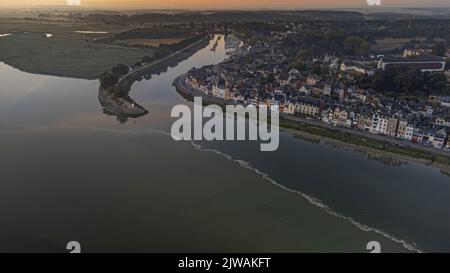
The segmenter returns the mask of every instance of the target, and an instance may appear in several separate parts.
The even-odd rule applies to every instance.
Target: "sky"
[[[244,0],[173,0],[16,0],[12,1],[0,0],[0,7],[6,8],[10,7],[12,8],[22,6],[61,5],[67,5],[67,2],[81,2],[82,7],[114,8],[117,7],[138,8],[159,9],[171,8],[174,9],[245,9],[290,9],[313,8],[337,8],[360,7],[367,7],[367,0]],[[450,0],[381,0],[382,6],[409,7],[440,6],[450,6]]]

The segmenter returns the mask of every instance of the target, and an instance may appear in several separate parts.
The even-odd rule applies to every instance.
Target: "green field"
[[[65,22],[51,22],[31,20],[0,19],[0,34],[11,34],[10,36],[0,37],[0,61],[27,72],[87,79],[96,79],[102,73],[118,63],[133,64],[144,56],[153,56],[154,49],[145,49],[126,47],[110,44],[104,44],[94,43],[92,40],[111,36],[122,31],[127,30],[122,27],[107,25],[94,25]],[[90,34],[76,33],[76,31],[99,31],[108,33],[96,33]],[[47,33],[52,34],[50,38],[45,37]]]

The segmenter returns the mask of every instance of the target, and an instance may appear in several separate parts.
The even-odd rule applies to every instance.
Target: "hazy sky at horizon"
[[[357,7],[368,7],[366,0],[249,0],[245,1],[239,0],[147,0],[81,0],[82,7],[98,7],[107,8],[120,7],[158,9],[170,8],[175,9],[223,9],[228,8],[232,9],[245,8],[264,8],[277,9],[300,8],[334,8]],[[410,7],[439,6],[450,6],[450,0],[381,0],[383,6]],[[74,1],[72,0],[19,0],[9,1],[1,0],[0,7],[36,6],[43,5],[67,5],[67,1]]]

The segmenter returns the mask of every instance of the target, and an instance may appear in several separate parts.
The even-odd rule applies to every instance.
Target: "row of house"
[[[449,111],[442,110],[448,98],[440,97],[435,97],[435,103],[411,105],[407,102],[392,101],[370,89],[361,89],[356,86],[349,86],[336,78],[338,70],[348,72],[349,76],[354,73],[373,75],[380,64],[376,56],[370,56],[366,58],[358,57],[347,57],[339,66],[340,60],[332,55],[326,55],[322,62],[318,57],[311,63],[320,62],[335,69],[327,76],[308,75],[290,66],[282,52],[277,49],[276,43],[262,42],[257,42],[251,46],[243,45],[237,55],[230,56],[226,61],[216,65],[207,66],[189,71],[186,81],[188,85],[209,95],[243,105],[277,105],[281,112],[319,120],[337,126],[346,127],[414,142],[434,147],[438,149],[449,149],[448,134],[450,128]],[[380,61],[381,65],[380,69],[385,69],[394,63],[388,63],[389,58],[385,58]]]
[[[384,135],[425,145],[431,146],[437,149],[445,149],[450,150],[450,142],[448,141],[450,122],[446,123],[442,122],[442,119],[437,119],[435,126],[422,126],[397,114],[391,115],[378,111],[366,114],[360,113],[354,114],[356,113],[338,107],[334,109],[328,109],[322,112],[321,117],[324,122],[337,126],[341,126],[371,132],[369,133],[375,134]]]

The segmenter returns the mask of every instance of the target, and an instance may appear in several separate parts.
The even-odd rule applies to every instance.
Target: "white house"
[[[381,69],[385,71],[388,67],[401,67],[399,66],[407,67],[411,67],[419,69],[423,72],[444,72],[445,70],[446,62],[444,58],[432,56],[417,56],[415,57],[406,57],[408,58],[400,57],[401,58],[393,57],[381,58],[378,64],[378,69]]]
[[[228,88],[224,86],[220,85],[213,85],[212,88],[212,94],[215,98],[216,97],[223,99],[230,99],[230,93]]]
[[[398,129],[396,137],[400,139],[407,140],[411,141],[413,136],[414,130],[414,126],[412,125],[406,120],[401,119],[399,122]]]
[[[387,115],[385,115],[378,113],[374,113],[372,119],[372,127],[370,131],[371,133],[378,134],[383,134],[383,135],[387,134],[387,130],[388,122],[389,119]]]
[[[331,96],[332,89],[331,85],[325,85],[323,92],[324,95],[327,96]]]

